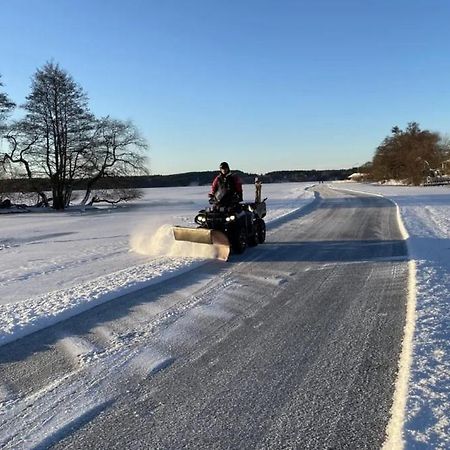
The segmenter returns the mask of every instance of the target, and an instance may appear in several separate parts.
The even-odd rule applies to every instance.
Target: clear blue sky
[[[450,126],[450,0],[121,0],[12,0],[0,2],[0,71],[5,90],[15,102],[21,104],[28,93],[32,74],[47,61],[52,60],[67,70],[89,95],[91,108],[95,114],[133,120],[150,143],[150,167],[153,174],[216,169],[220,161],[227,160],[233,168],[264,173],[272,170],[351,167],[370,160],[376,147],[395,124],[403,128],[410,121],[418,121],[422,127],[448,134]]]

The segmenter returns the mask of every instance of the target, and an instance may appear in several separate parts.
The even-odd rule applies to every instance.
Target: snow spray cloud
[[[213,245],[179,241],[174,240],[172,225],[162,225],[155,231],[150,230],[141,226],[131,234],[130,241],[130,246],[131,250],[139,254],[151,256],[187,257],[201,259],[216,258],[217,252]]]

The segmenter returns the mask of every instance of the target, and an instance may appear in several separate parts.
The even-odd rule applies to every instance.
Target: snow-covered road
[[[116,448],[173,448],[288,447],[316,448],[351,444],[354,448],[374,448],[382,444],[389,414],[403,330],[407,276],[406,248],[398,229],[395,208],[385,199],[337,194],[322,187],[322,194],[330,199],[316,202],[313,208],[288,215],[269,231],[267,243],[226,264],[212,261],[161,284],[145,288],[1,348],[3,390],[6,398],[0,433],[1,441],[5,447]]]
[[[192,248],[171,248],[174,257],[163,256],[169,249],[164,232],[166,224],[189,224],[195,211],[204,206],[205,188],[148,189],[145,198],[136,204],[114,210],[71,210],[64,213],[0,215],[0,344],[13,343],[2,348],[0,373],[21,380],[18,386],[2,377],[0,387],[0,422],[6,419],[11,408],[24,408],[24,416],[29,417],[28,442],[22,442],[18,448],[29,448],[39,441],[44,447],[64,438],[111,407],[119,398],[140,394],[133,386],[180,361],[179,354],[189,354],[198,342],[210,339],[211,329],[225,330],[223,336],[245,317],[255,316],[262,305],[252,292],[247,299],[235,297],[236,285],[222,273],[231,266],[203,260]],[[450,190],[444,187],[424,188],[335,184],[338,189],[343,187],[384,195],[397,203],[409,235],[407,242],[409,255],[416,260],[417,307],[408,402],[403,432],[407,448],[448,448],[450,444],[450,338],[450,312],[448,301],[450,297]],[[286,226],[299,210],[314,199],[302,184],[265,185],[265,196],[269,197],[269,220],[273,221],[271,234],[279,226]],[[266,277],[265,285],[276,298],[292,277],[278,274]],[[323,254],[318,262],[324,269],[320,273],[328,273],[328,263],[322,259],[334,249],[319,242],[309,244],[310,255]],[[345,240],[333,247],[351,259],[367,249],[350,248]],[[216,296],[217,280],[222,280],[220,287],[231,295],[225,300]],[[39,339],[31,337],[12,343],[17,339],[43,328]],[[83,312],[79,321],[58,322]],[[20,428],[6,426],[5,439]],[[145,407],[148,391],[140,400]],[[79,323],[74,329],[66,329],[69,324]],[[165,338],[156,345],[155,336]],[[247,198],[251,196],[251,187],[247,187]],[[255,331],[264,326],[258,322]],[[155,245],[155,233],[160,232]],[[190,257],[175,257],[181,253]]]

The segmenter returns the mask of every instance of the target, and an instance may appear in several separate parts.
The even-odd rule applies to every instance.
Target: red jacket
[[[230,172],[226,175],[219,173],[215,178],[212,183],[210,195],[216,196],[217,193],[219,193],[220,198],[218,198],[219,202],[227,193],[230,198],[235,192],[240,202],[243,200],[243,196],[242,183],[238,176]]]

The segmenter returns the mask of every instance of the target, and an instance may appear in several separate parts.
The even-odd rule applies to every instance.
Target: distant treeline
[[[326,170],[299,170],[270,172],[266,174],[247,173],[237,170],[232,172],[239,176],[244,184],[254,183],[255,177],[259,177],[263,183],[301,182],[318,181],[344,180],[359,168],[352,168],[350,169]],[[211,184],[218,171],[206,171],[202,172],[191,172],[168,175],[156,175],[131,177],[123,178],[122,183],[127,183],[126,187],[135,188],[168,187],[206,185]],[[103,179],[102,182],[108,182],[108,179]],[[103,188],[108,188],[106,184]]]
[[[119,188],[123,189],[128,188],[133,189],[163,187],[173,187],[210,185],[218,171],[204,171],[202,172],[191,172],[168,175],[153,175],[121,177],[106,177],[99,180],[96,186],[97,189],[115,189]],[[353,173],[359,170],[357,168],[349,169],[325,170],[302,170],[280,171],[270,172],[266,174],[245,173],[241,171],[234,171],[241,179],[246,184],[253,183],[255,178],[258,177],[265,183],[302,182],[324,181],[343,180]],[[7,192],[34,192],[37,183],[42,190],[51,190],[50,182],[46,179],[37,179],[33,180],[34,189],[30,180],[26,179],[0,179],[0,191]],[[80,180],[74,182],[74,189],[82,190],[86,189],[86,182]]]
[[[345,169],[321,170],[302,170],[280,171],[270,172],[261,176],[263,182],[269,183],[292,182],[302,182],[325,181],[331,181],[344,180],[360,169],[353,167],[355,168]]]

